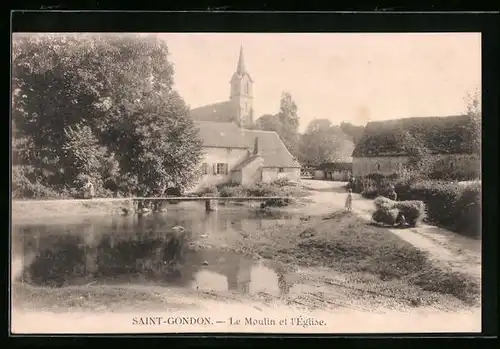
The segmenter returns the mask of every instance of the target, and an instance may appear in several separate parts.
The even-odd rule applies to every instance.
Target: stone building
[[[368,123],[360,140],[353,151],[353,175],[357,177],[371,174],[392,175],[402,170],[409,159],[405,147],[403,134],[409,134],[417,140],[429,150],[434,160],[434,171],[464,173],[478,173],[481,165],[480,158],[474,144],[474,135],[471,131],[472,119],[467,115],[460,115],[456,116],[411,118],[372,122]]]
[[[345,157],[335,162],[331,162],[320,164],[314,172],[314,179],[324,179],[336,181],[348,181],[352,173],[353,162],[352,157]]]
[[[237,68],[230,81],[230,100],[217,103],[190,110],[190,114],[199,130],[199,135],[203,143],[204,158],[201,164],[201,176],[194,189],[231,182],[237,184],[247,185],[262,181],[267,182],[282,178],[287,178],[294,181],[300,181],[300,165],[288,150],[276,132],[265,131],[250,129],[253,124],[253,81],[246,69],[244,62],[243,50],[241,47]]]

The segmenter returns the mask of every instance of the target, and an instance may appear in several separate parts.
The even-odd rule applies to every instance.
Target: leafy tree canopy
[[[310,122],[300,140],[300,157],[301,163],[316,166],[328,162],[335,162],[342,161],[346,158],[350,157],[354,148],[354,144],[350,138],[342,131],[341,127],[332,125],[330,121],[326,119],[316,119]]]
[[[40,185],[60,191],[75,191],[83,177],[91,177],[98,185],[98,191],[121,188],[131,193],[157,191],[170,184],[186,188],[193,182],[195,175],[194,166],[200,159],[201,145],[196,136],[194,125],[187,115],[187,109],[183,100],[173,89],[173,65],[167,60],[168,48],[166,42],[153,37],[134,35],[96,34],[35,34],[14,36],[12,74],[13,78],[14,166],[33,166],[43,173],[30,178]],[[17,187],[19,195],[23,196],[22,189]]]

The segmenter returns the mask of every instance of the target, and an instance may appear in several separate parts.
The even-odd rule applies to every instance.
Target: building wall
[[[325,179],[325,175],[324,171],[320,170],[315,170],[313,174],[313,178],[316,179]]]
[[[407,162],[408,158],[403,156],[399,156],[395,157],[357,157],[353,158],[353,176],[365,176],[372,173],[379,173],[385,175],[389,175],[398,172],[406,162]]]
[[[280,178],[286,178],[292,181],[300,182],[300,168],[283,168],[283,172],[279,172],[279,168],[275,167],[269,168],[267,167],[262,169],[262,182],[270,182],[276,180]]]
[[[193,189],[197,190],[204,187],[208,187],[231,181],[231,171],[233,167],[248,156],[248,152],[246,149],[230,148],[203,147],[204,156],[200,166],[200,170],[203,163],[208,164],[208,174],[203,174],[195,185]],[[224,163],[228,165],[227,175],[223,174],[214,174],[213,171],[214,166],[218,163]]]
[[[240,122],[242,126],[247,126],[253,123],[253,85],[248,76],[249,75],[244,75],[241,79],[237,78],[232,80],[231,85],[231,91],[230,102],[232,106],[232,110],[234,111],[237,123]]]
[[[347,181],[349,178],[351,174],[351,171],[347,170],[336,170],[331,172],[332,180],[337,181]]]
[[[479,156],[467,154],[453,154],[451,155],[436,155],[436,169],[445,171],[448,170],[458,170],[466,172],[471,172],[478,171],[481,166],[481,161]]]
[[[365,176],[371,173],[379,173],[385,175],[390,175],[398,172],[408,160],[408,158],[403,156],[398,156],[394,157],[355,157],[353,160],[353,176]],[[465,171],[473,171],[481,167],[481,162],[478,156],[468,154],[437,154],[433,156],[436,162],[436,169],[449,170],[455,170],[459,169]]]
[[[248,185],[256,183],[262,180],[262,174],[263,158],[259,157],[253,161],[243,168],[241,172],[241,180],[240,184],[244,185]]]

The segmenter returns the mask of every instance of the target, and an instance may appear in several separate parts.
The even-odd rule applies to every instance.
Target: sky
[[[465,111],[465,96],[481,87],[481,33],[319,33],[315,34],[245,33],[162,33],[157,35],[167,42],[170,50],[169,60],[175,64],[175,88],[192,108],[229,99],[229,81],[236,68],[241,45],[244,50],[245,65],[254,82],[254,117],[278,112],[282,91],[290,92],[297,105],[301,132],[314,118],[325,118],[338,125],[343,121],[362,126],[370,121],[409,117],[454,115]]]

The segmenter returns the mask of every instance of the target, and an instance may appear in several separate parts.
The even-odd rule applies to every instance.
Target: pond
[[[263,212],[242,207],[221,207],[217,212],[206,212],[202,203],[188,202],[169,206],[167,213],[153,213],[146,216],[70,217],[33,224],[13,223],[12,236],[13,259],[23,259],[22,270],[17,276],[17,281],[39,286],[54,287],[91,284],[124,285],[138,284],[187,288],[202,290],[231,291],[246,293],[264,292],[278,295],[288,291],[284,281],[287,275],[258,261],[236,253],[217,249],[205,249],[199,250],[191,248],[193,241],[202,240],[207,237],[229,239],[240,239],[242,235],[275,226],[293,222],[296,218],[281,212]],[[172,238],[174,226],[183,226],[187,234],[185,239]]]

